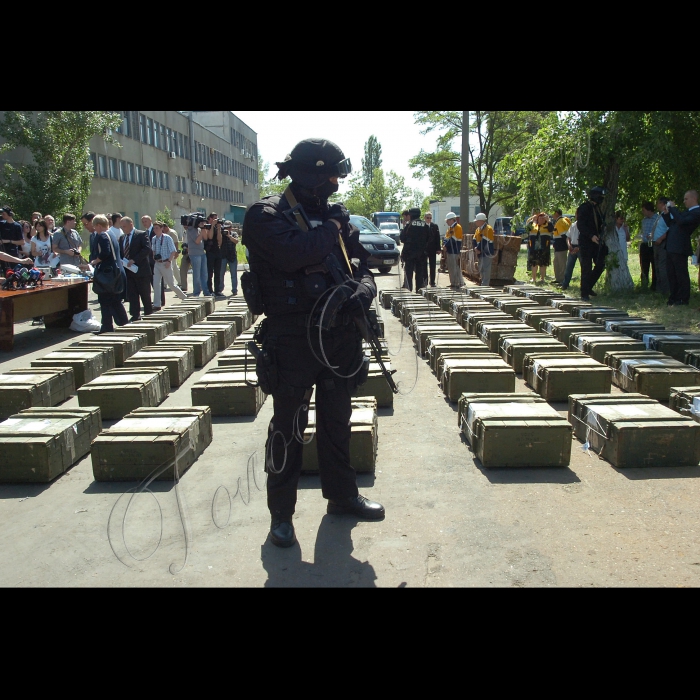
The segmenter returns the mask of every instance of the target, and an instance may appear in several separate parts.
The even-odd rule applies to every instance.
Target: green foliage
[[[277,180],[276,175],[268,178],[269,167],[269,163],[263,161],[262,156],[258,152],[258,161],[259,181],[260,183],[259,190],[261,198],[273,195],[281,195],[291,181],[288,177],[281,181]]]
[[[370,217],[372,213],[380,211],[400,211],[410,204],[412,193],[405,183],[405,178],[392,171],[385,176],[382,168],[376,168],[369,186],[364,186],[364,174],[360,172],[352,176],[349,183],[349,190],[343,199],[346,207],[353,214]]]
[[[32,162],[20,165],[5,164],[0,176],[0,197],[14,209],[19,218],[29,219],[32,212],[52,213],[58,218],[70,210],[79,217],[89,194],[93,177],[93,167],[90,157],[89,143],[93,136],[103,135],[106,141],[119,146],[109,131],[118,127],[122,119],[118,113],[97,111],[6,111],[0,121],[0,136],[6,141],[0,148],[0,154],[20,148],[26,148],[32,156]]]
[[[382,167],[382,157],[381,159],[382,149],[375,135],[371,135],[365,144],[364,151],[365,154],[362,160],[362,178],[364,187],[369,187],[373,179],[375,170]]]
[[[512,208],[516,192],[512,179],[500,177],[501,163],[505,157],[522,146],[537,130],[547,112],[500,111],[478,112],[470,112],[470,192],[479,195],[481,210],[488,214],[493,206],[499,205],[506,209]],[[463,129],[463,112],[424,111],[415,113],[415,123],[424,127],[421,133],[426,134],[434,131],[438,133],[435,152],[429,153],[423,150],[408,163],[417,170],[416,177],[429,177],[433,190],[433,195],[442,198],[459,195],[461,186],[461,137]]]
[[[156,211],[154,221],[161,221],[166,224],[172,229],[175,225],[175,221],[173,217],[170,209],[166,206],[163,211]]]

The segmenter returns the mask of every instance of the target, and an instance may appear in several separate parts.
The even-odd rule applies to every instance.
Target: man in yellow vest
[[[487,222],[487,216],[483,213],[478,213],[475,218],[477,226],[474,236],[474,248],[478,257],[480,278],[480,282],[482,286],[490,286],[491,274],[492,260],[495,256],[494,240],[495,234],[493,229]]]
[[[463,232],[461,225],[457,221],[456,213],[449,212],[445,219],[448,229],[445,238],[445,243],[444,247],[447,259],[447,264],[450,280],[450,287],[455,288],[461,288],[463,285],[463,281],[460,262],[460,254],[462,246]]]
[[[556,285],[562,285],[564,280],[568,256],[567,233],[571,226],[571,219],[564,217],[561,209],[556,209],[552,220],[554,224],[553,239],[554,261],[553,261],[555,280]]]

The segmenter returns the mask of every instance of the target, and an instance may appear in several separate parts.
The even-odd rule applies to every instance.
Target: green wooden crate
[[[247,365],[249,371],[255,371],[255,357],[249,352],[245,346],[234,346],[224,351],[217,356],[217,363],[218,367],[238,367],[243,368]]]
[[[524,296],[525,292],[541,289],[535,285],[525,283],[521,284],[514,283],[504,286],[503,290],[507,293],[512,294],[516,296]]]
[[[527,391],[507,394],[505,393],[487,393],[481,392],[465,393],[459,398],[458,405],[458,425],[466,437],[469,437],[464,426],[469,405],[474,402],[507,403],[545,403],[544,399],[534,392]]]
[[[535,391],[548,401],[555,402],[567,401],[569,396],[580,391],[582,387],[593,393],[607,393],[611,392],[612,369],[590,358],[578,353],[567,353],[568,357],[553,355],[528,354],[524,358],[524,379]]]
[[[441,380],[441,387],[446,397],[452,402],[457,402],[463,393],[471,393],[481,390],[490,393],[513,393],[515,389],[515,372],[497,355],[493,353],[491,357],[470,357],[455,359],[444,359]]]
[[[115,367],[121,367],[126,359],[130,357],[143,347],[144,347],[147,339],[146,334],[124,335],[101,334],[93,338],[86,338],[70,345],[69,347],[91,348],[112,347],[114,351],[114,355]]]
[[[659,401],[669,401],[671,387],[695,386],[700,383],[700,370],[663,355],[656,357],[619,357],[617,362],[611,360],[613,368],[617,370],[613,374],[613,382],[622,389],[626,391],[641,393]]]
[[[192,465],[212,441],[211,410],[205,406],[194,406],[185,408],[141,408],[129,414],[113,426],[105,430],[93,441],[91,456],[95,481],[140,481],[157,474],[156,480],[174,480],[176,467],[178,478]]]
[[[393,408],[394,394],[382,372],[378,363],[371,362],[367,381],[356,389],[355,396],[359,398],[368,397],[372,397],[376,400],[378,408]],[[391,364],[385,361],[385,367],[391,372]]]
[[[48,483],[82,459],[90,450],[91,443],[101,430],[100,408],[51,408],[35,407],[20,412],[0,423],[0,451],[3,456],[0,466],[0,483]]]
[[[470,402],[464,421],[464,431],[476,456],[485,468],[498,467],[567,467],[570,461],[572,437],[572,426],[546,403],[514,402],[497,403],[488,400],[481,402]]]
[[[491,352],[499,352],[503,338],[522,334],[532,334],[532,328],[521,322],[513,322],[505,324],[499,324],[484,322],[480,322],[477,326],[478,336],[488,347]]]
[[[147,346],[153,346],[159,341],[174,331],[175,324],[172,319],[155,320],[151,321],[152,315],[140,321],[133,322],[129,324],[129,330],[140,332],[145,332],[147,335]]]
[[[221,351],[229,347],[236,339],[236,333],[235,324],[231,323],[226,323],[210,322],[206,320],[195,324],[188,331],[198,331],[202,330],[206,332],[215,332],[217,336],[218,345],[216,350]]]
[[[431,338],[462,338],[469,337],[465,330],[458,326],[446,325],[441,327],[432,325],[430,326],[416,326],[414,329],[414,334],[416,349],[421,357],[426,356],[428,344]]]
[[[256,416],[265,401],[266,396],[257,384],[257,376],[254,370],[245,372],[237,368],[219,367],[209,371],[200,378],[193,385],[191,391],[193,404],[209,406],[214,416]]]
[[[160,310],[148,317],[150,319],[157,319],[155,320],[166,319],[173,320],[174,326],[174,331],[184,331],[195,323],[195,309],[179,308],[171,306]]]
[[[31,366],[38,368],[69,367],[73,369],[76,389],[108,370],[114,369],[114,349],[101,349],[97,350],[73,348],[51,352],[39,359],[31,361]]]
[[[476,334],[477,325],[480,321],[491,322],[511,322],[513,317],[495,309],[488,311],[467,312],[462,314],[462,326],[471,334]]]
[[[207,316],[207,322],[235,323],[236,332],[236,335],[240,335],[250,327],[252,322],[252,318],[248,310],[244,312],[228,311],[218,311]]]
[[[574,433],[577,438],[585,442],[586,426],[585,420],[580,420],[583,418],[588,406],[597,405],[606,405],[611,403],[630,404],[656,404],[657,402],[645,395],[637,393],[611,394],[607,393],[601,394],[595,394],[591,393],[579,394],[571,394],[568,399],[568,419],[574,429]]]
[[[194,351],[194,363],[195,367],[202,367],[209,363],[216,354],[218,344],[218,340],[215,335],[204,333],[199,335],[191,333],[178,333],[176,332],[159,342],[155,347],[168,347],[174,345],[191,345]]]
[[[371,397],[356,397],[352,403],[350,449],[350,462],[357,473],[371,473],[375,471],[378,440],[378,430],[377,407]],[[316,426],[315,411],[315,405],[311,404],[308,414],[308,425],[304,433],[304,441],[310,443],[303,447],[302,466],[302,473],[317,473],[319,469],[317,446],[317,440],[314,434]]]
[[[541,308],[537,302],[520,297],[516,297],[513,299],[501,299],[497,300],[495,306],[500,310],[510,315],[514,318],[520,318],[520,312],[524,309],[537,309]]]
[[[581,309],[579,312],[579,316],[587,320],[595,322],[598,319],[606,319],[608,320],[613,319],[630,318],[628,313],[618,309],[603,307],[594,307],[589,309]]]
[[[77,392],[79,405],[83,407],[98,406],[103,420],[118,420],[138,408],[158,406],[166,399],[170,391],[170,381],[168,367],[163,365],[144,368],[115,369],[107,372],[81,387]]]
[[[452,317],[456,320],[459,325],[464,326],[465,314],[480,312],[493,312],[498,311],[489,303],[471,299],[467,302],[457,301],[453,301],[450,313]]]
[[[521,309],[518,315],[518,318],[534,329],[539,330],[542,321],[556,320],[558,319],[562,320],[571,318],[565,311],[540,306],[535,309],[525,308]]]
[[[500,352],[502,358],[518,373],[522,373],[524,356],[529,353],[554,353],[566,351],[567,349],[565,345],[545,334],[533,332],[531,335],[523,334],[518,334],[503,338],[501,343]]]
[[[700,422],[700,386],[692,386],[687,387],[672,387],[670,391],[669,402],[669,408],[685,416],[693,418],[696,422]]]
[[[690,418],[681,415],[657,403],[623,403],[610,400],[608,404],[583,405],[577,419],[581,424],[581,433],[585,432],[585,440],[595,452],[619,468],[696,466],[700,460],[700,425]]]
[[[159,366],[164,365],[168,367],[171,387],[180,387],[194,371],[194,349],[190,346],[170,346],[166,349],[160,346],[144,348],[126,361],[124,365],[125,368]]]
[[[75,393],[75,379],[72,367],[58,367],[54,368],[29,368],[8,370],[0,376],[0,420],[4,420],[12,415],[29,408],[36,407],[53,407],[65,401]]]
[[[437,369],[437,363],[441,354],[448,352],[462,352],[466,353],[475,352],[487,352],[488,348],[484,343],[475,338],[431,338],[429,342],[427,351],[428,359],[431,369],[435,372]]]
[[[194,306],[195,307],[199,306],[201,308],[204,315],[202,318],[207,316],[210,314],[215,312],[216,308],[216,301],[214,297],[189,297],[188,299],[182,300],[172,306],[190,307]]]
[[[629,338],[623,334],[611,333],[607,334],[576,335],[576,349],[589,355],[594,359],[603,363],[607,352],[626,351],[644,351],[645,347],[643,342]]]
[[[541,326],[541,332],[545,332],[551,335],[556,339],[568,345],[571,334],[578,332],[598,332],[599,329],[594,322],[583,321],[579,319],[570,318],[563,320],[545,320]]]
[[[669,336],[664,337],[657,337],[652,339],[649,344],[649,349],[660,351],[669,356],[684,363],[686,354],[689,350],[700,349],[700,337],[696,336],[692,337],[677,338]]]
[[[593,304],[589,302],[584,302],[579,299],[573,299],[566,298],[562,299],[551,299],[549,305],[555,308],[565,311],[573,316],[578,317],[580,316],[580,311],[583,309],[593,308]]]

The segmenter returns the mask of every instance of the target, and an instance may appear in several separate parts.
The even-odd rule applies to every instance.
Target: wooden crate
[[[190,333],[178,333],[176,332],[159,342],[155,347],[161,347],[166,348],[173,345],[180,345],[184,346],[191,345],[194,351],[194,363],[195,367],[202,367],[209,363],[216,354],[218,343],[217,337],[213,334],[204,333],[200,334]]]
[[[443,392],[451,402],[457,402],[463,393],[472,393],[478,391],[489,393],[513,393],[515,389],[515,372],[498,356],[492,353],[490,357],[480,356],[455,359],[447,357],[442,364],[441,388]]]
[[[253,368],[247,373],[236,368],[221,367],[210,370],[199,379],[191,388],[192,402],[196,405],[209,406],[214,416],[256,416],[265,401],[266,396],[257,384],[257,377]]]
[[[544,355],[534,353],[525,355],[524,364],[524,379],[535,391],[548,401],[555,402],[567,401],[569,396],[580,391],[583,386],[593,393],[607,393],[611,392],[612,369],[580,353],[568,353]]]
[[[8,370],[0,376],[0,420],[4,420],[10,416],[28,408],[37,407],[53,407],[65,401],[75,393],[75,381],[73,369],[69,367],[57,367],[55,368],[29,368]]]
[[[218,343],[217,350],[222,351],[229,347],[236,340],[236,335],[235,324],[231,323],[226,323],[210,322],[206,320],[201,322],[197,323],[192,326],[187,330],[196,332],[203,331],[216,333]]]
[[[105,430],[93,441],[91,456],[95,481],[141,481],[153,475],[158,480],[174,480],[176,469],[179,478],[192,465],[212,441],[211,411],[207,406],[194,406],[185,408],[140,408],[129,414],[113,426]]]
[[[195,311],[191,308],[180,308],[171,306],[160,310],[147,318],[152,319],[169,319],[174,321],[174,331],[184,331],[195,323]]]
[[[565,345],[545,334],[539,333],[533,333],[529,335],[525,334],[517,334],[502,339],[500,350],[501,357],[519,374],[523,372],[523,363],[525,355],[529,353],[554,353],[566,351],[567,349]]]
[[[194,371],[194,349],[190,346],[171,346],[166,349],[158,346],[144,348],[126,361],[124,365],[125,368],[161,366],[166,366],[169,371],[171,387],[180,387]]]
[[[170,391],[170,380],[168,368],[164,366],[140,367],[115,369],[107,372],[81,387],[78,391],[79,405],[83,407],[98,406],[103,420],[118,420],[138,408],[158,406],[166,399]]]
[[[66,348],[61,350],[49,353],[41,358],[30,362],[31,367],[42,368],[69,367],[73,369],[76,389],[108,370],[114,369],[114,350],[103,348],[96,350],[74,348],[70,349]]]
[[[99,336],[91,338],[86,338],[70,345],[71,348],[95,348],[112,347],[114,352],[114,357],[115,367],[121,367],[126,359],[130,357],[143,347],[144,347],[147,339],[145,334],[124,335],[110,334],[100,334]]]
[[[508,393],[485,393],[483,392],[465,393],[459,398],[457,415],[459,428],[464,433],[465,437],[469,437],[465,427],[465,423],[468,411],[469,405],[474,402],[482,402],[487,401],[491,403],[547,403],[539,395],[530,391],[506,394]]]
[[[440,355],[446,352],[482,353],[488,351],[487,346],[475,337],[469,338],[463,338],[431,338],[428,343],[427,353],[430,366],[434,372],[437,368],[437,363]]]
[[[0,451],[3,456],[0,466],[0,483],[48,483],[82,459],[89,452],[92,440],[96,438],[101,429],[100,408],[49,408],[35,407],[20,412],[0,423]]]

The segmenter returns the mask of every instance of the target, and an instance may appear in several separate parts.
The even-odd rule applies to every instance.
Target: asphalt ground
[[[214,441],[177,484],[155,481],[148,491],[132,497],[133,483],[96,483],[89,455],[49,485],[0,485],[0,586],[187,586],[388,587],[695,586],[700,579],[700,550],[698,512],[700,467],[618,470],[594,454],[586,454],[574,438],[570,467],[554,469],[484,469],[473,457],[457,426],[456,405],[447,402],[426,362],[418,358],[403,326],[385,310],[386,334],[401,390],[391,410],[380,410],[376,474],[358,476],[361,493],[384,504],[388,515],[383,522],[362,522],[352,517],[326,515],[318,477],[301,477],[295,524],[299,545],[283,551],[271,545],[261,460],[273,403],[269,398],[256,418],[214,418]],[[28,366],[31,360],[78,339],[79,334],[18,323],[16,350],[2,356],[2,369]],[[215,359],[169,396],[162,406],[189,406],[191,384],[217,363]],[[398,287],[398,274],[376,275],[380,289]],[[528,390],[520,377],[517,391]],[[77,406],[76,397],[62,405]],[[566,405],[554,405],[565,416]]]

